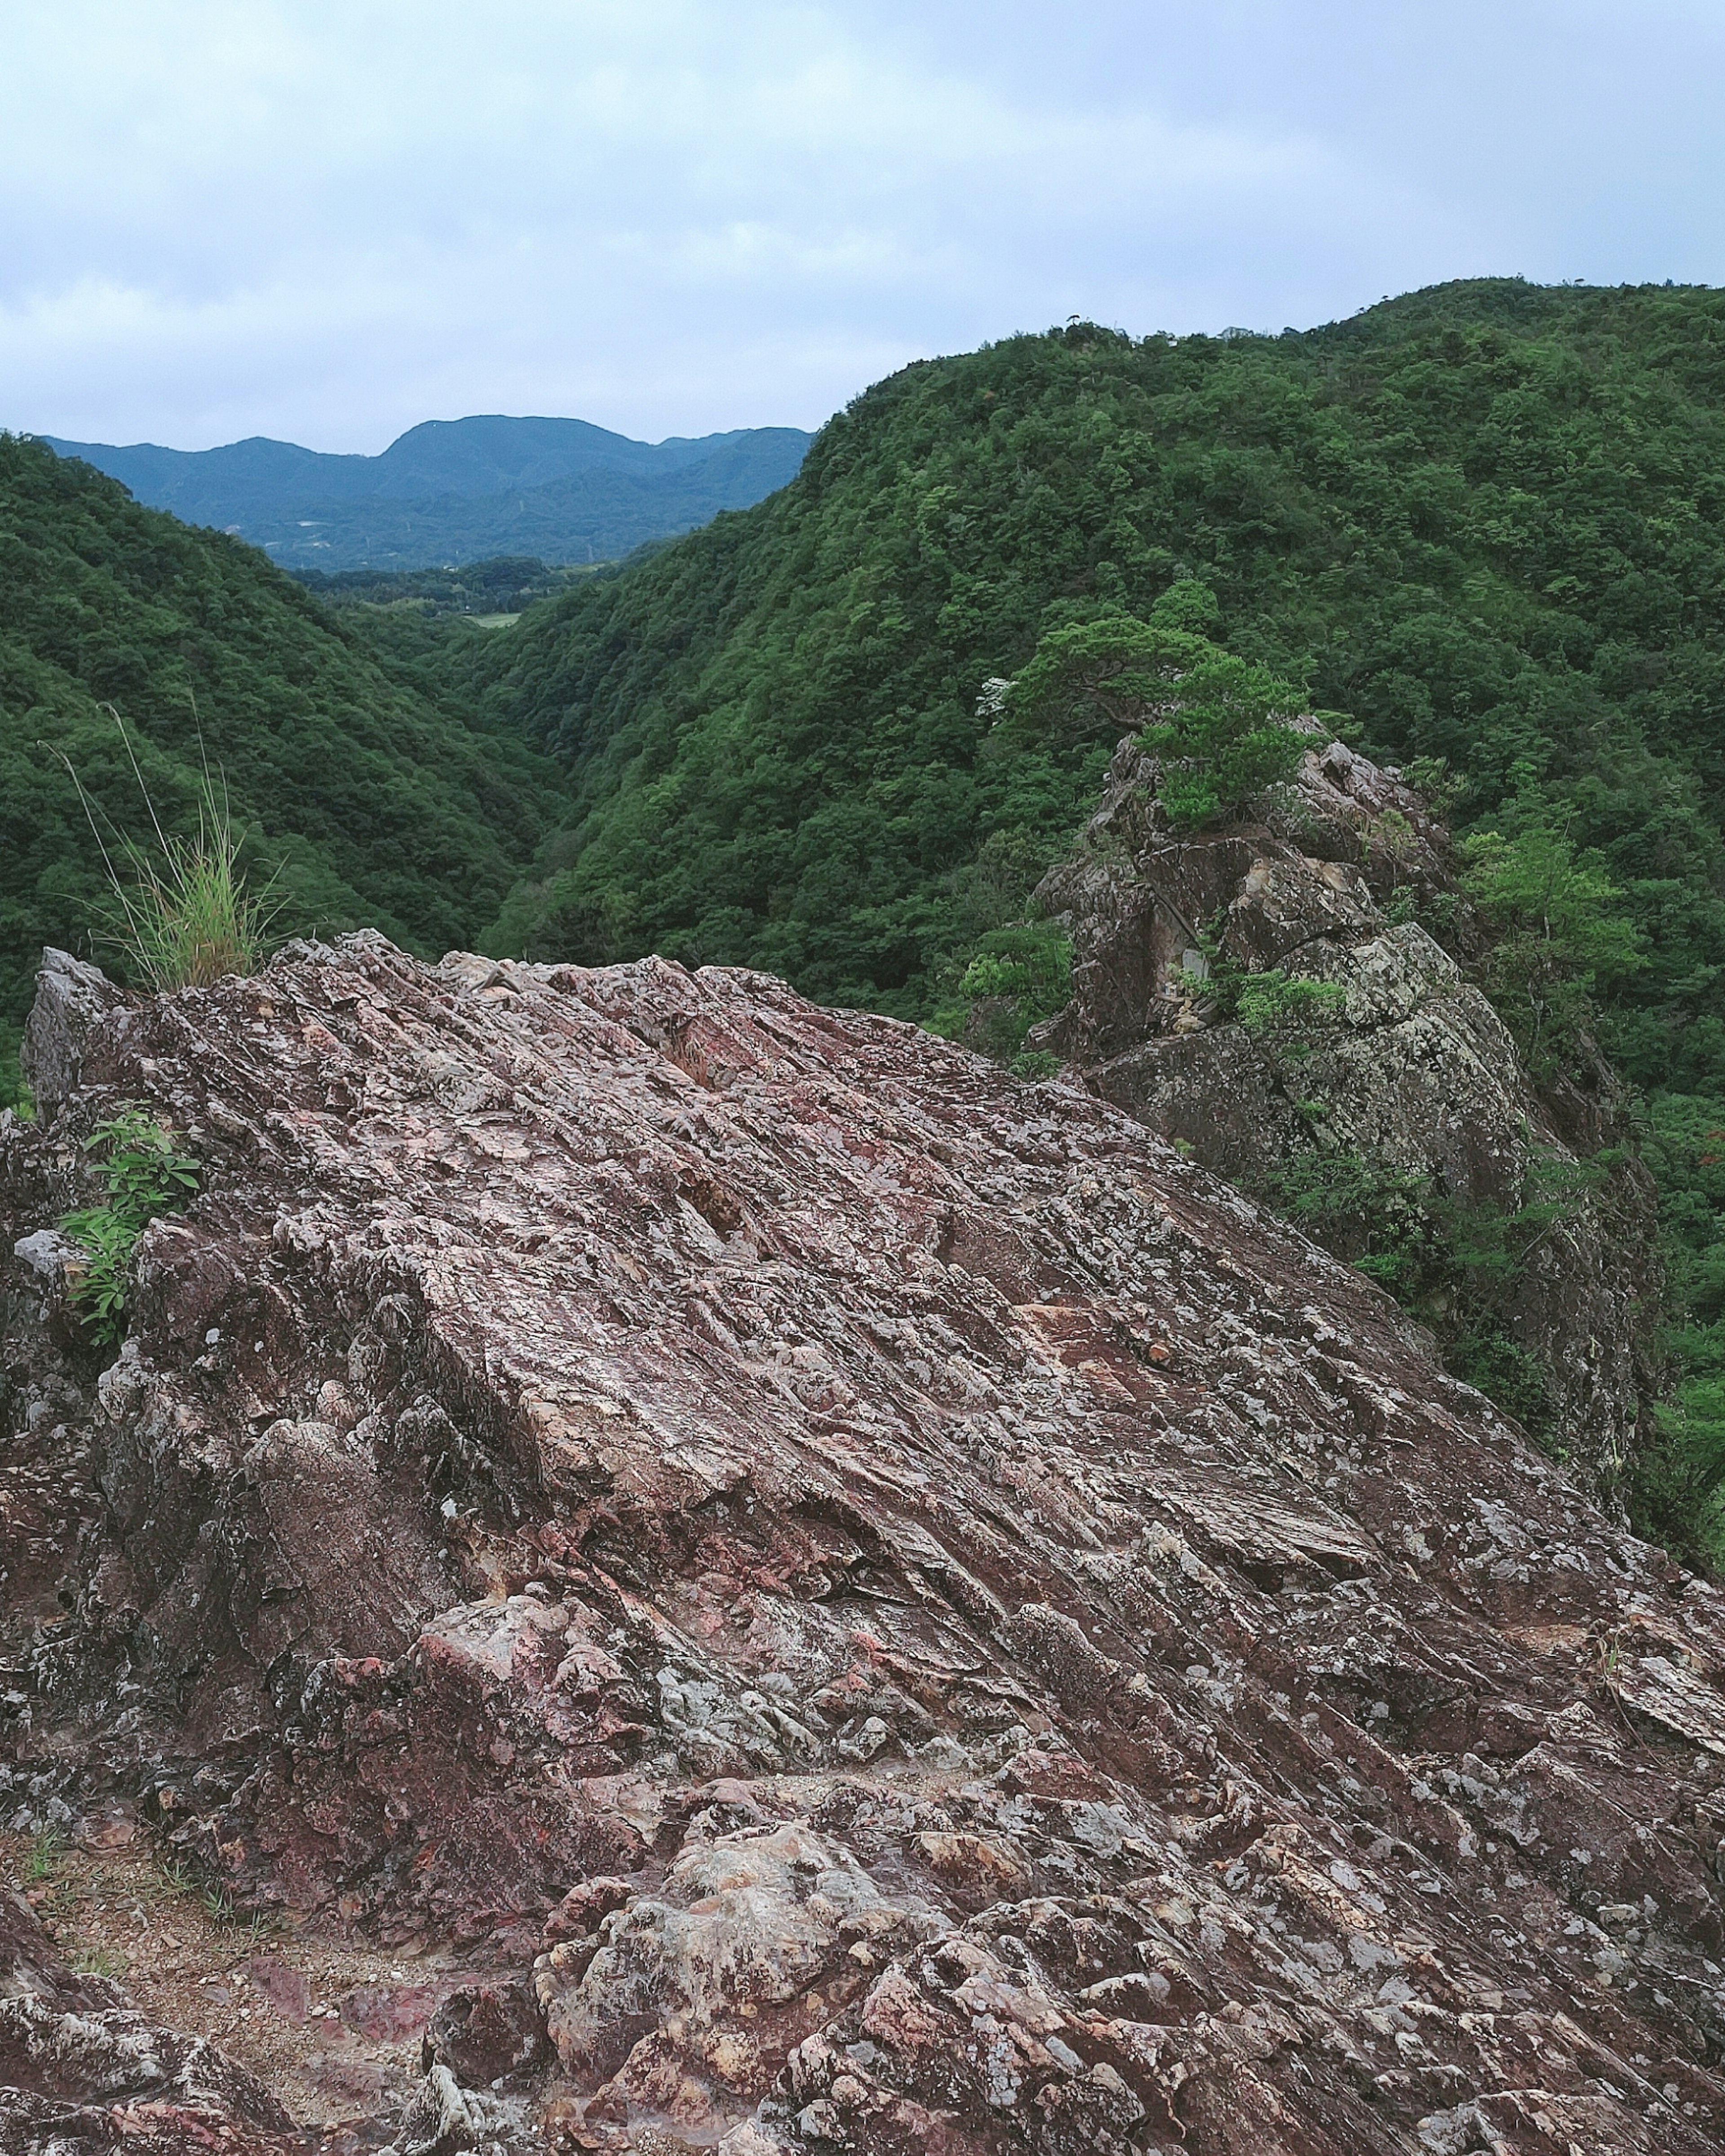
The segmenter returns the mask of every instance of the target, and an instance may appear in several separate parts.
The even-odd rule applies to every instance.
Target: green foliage
[[[1430,1209],[1429,1179],[1404,1173],[1353,1150],[1316,1148],[1289,1154],[1265,1178],[1259,1194],[1305,1234],[1329,1248],[1403,1300],[1412,1301],[1435,1268],[1437,1231]]]
[[[1257,1194],[1307,1235],[1374,1280],[1435,1332],[1449,1370],[1486,1394],[1538,1438],[1551,1439],[1553,1402],[1539,1367],[1509,1332],[1502,1314],[1508,1291],[1539,1240],[1574,1214],[1583,1198],[1602,1188],[1609,1165],[1536,1154],[1517,1203],[1511,1208],[1457,1206],[1423,1175],[1409,1173],[1377,1156],[1320,1143],[1288,1156],[1262,1179]]]
[[[183,1206],[197,1191],[199,1163],[180,1151],[172,1132],[142,1107],[127,1106],[99,1126],[85,1146],[95,1155],[92,1173],[107,1194],[102,1204],[64,1215],[59,1225],[79,1249],[82,1262],[72,1277],[71,1299],[92,1337],[106,1345],[121,1338],[131,1286],[131,1265],[137,1243],[150,1222]]]
[[[562,780],[510,726],[490,732],[445,694],[380,662],[300,587],[247,546],[136,506],[116,483],[34,443],[0,435],[0,1086],[15,1084],[14,1049],[44,944],[86,950],[110,885],[69,767],[77,770],[103,830],[128,828],[137,809],[136,778],[105,703],[120,709],[165,837],[194,842],[207,792],[198,726],[231,793],[234,828],[243,832],[236,865],[255,891],[275,877],[279,932],[300,935],[374,924],[408,948],[432,952],[473,945],[562,812]]]
[[[1495,829],[1473,832],[1464,843],[1465,887],[1496,934],[1484,970],[1484,984],[1517,1035],[1518,1043],[1537,1075],[1547,1075],[1573,1051],[1595,1011],[1595,993],[1601,983],[1624,981],[1642,965],[1640,932],[1620,908],[1624,893],[1610,879],[1597,851],[1579,855],[1565,836],[1537,816],[1509,838]]]
[[[1454,813],[1513,837],[1503,810],[1522,797],[1615,883],[1650,963],[1600,985],[1614,1050],[1642,1083],[1694,1082],[1725,1050],[1713,1005],[1725,964],[1724,750],[1712,716],[1725,702],[1725,295],[1690,288],[1599,290],[1490,280],[1435,289],[1305,335],[1132,339],[1085,324],[905,369],[824,429],[796,481],[779,495],[540,608],[465,660],[472,693],[567,761],[575,827],[511,896],[499,938],[537,956],[620,957],[648,949],[773,967],[816,996],[925,1015],[957,942],[952,880],[1002,828],[1065,839],[1091,801],[1106,738],[1056,726],[1027,737],[999,724],[988,686],[1022,673],[1052,631],[1121,619],[1214,641],[1214,601],[1231,653],[1358,719],[1367,751],[1445,779]],[[1158,596],[1179,593],[1194,618],[1157,616]]]
[[[57,1876],[66,1850],[66,1836],[62,1830],[47,1826],[33,1832],[26,1848],[20,1867],[24,1883],[28,1887],[51,1882]]]
[[[34,1107],[22,1075],[19,1052],[22,1043],[22,1028],[0,1019],[0,1108],[9,1103],[23,1120],[34,1120]]]
[[[1224,945],[1225,913],[1198,931],[1201,968],[1180,971],[1176,978],[1184,995],[1200,1005],[1211,1023],[1235,1020],[1281,1061],[1297,1061],[1311,1052],[1314,1036],[1327,1030],[1340,1016],[1347,998],[1343,987],[1278,968],[1248,974]]]
[[[213,802],[200,808],[200,820],[193,834],[168,838],[158,860],[138,847],[128,850],[135,878],[130,886],[116,880],[117,918],[110,932],[114,943],[129,961],[133,975],[157,989],[209,985],[227,975],[250,973],[262,962],[269,914],[268,898],[250,896],[238,863],[239,839]]]
[[[1345,1002],[1346,992],[1340,985],[1299,976],[1291,977],[1281,968],[1242,977],[1235,999],[1235,1014],[1245,1030],[1257,1039],[1303,1035],[1334,1020]]]
[[[1307,743],[1287,722],[1301,706],[1301,692],[1266,668],[1219,649],[1189,623],[1213,624],[1217,608],[1207,588],[1189,579],[1172,585],[1142,620],[1121,613],[1050,629],[1010,687],[1009,708],[1026,726],[1104,734],[1111,741],[1125,731],[1141,727],[1142,746],[1160,760],[1158,793],[1176,830],[1195,829],[1292,774]]]
[[[1027,1079],[1051,1075],[1059,1069],[1058,1060],[1044,1051],[1024,1050],[1030,1028],[1058,1012],[1070,998],[1071,950],[1069,940],[1053,921],[1025,919],[989,930],[980,935],[955,986],[959,1001],[934,1019],[935,1029],[958,1034]]]
[[[552,567],[532,557],[502,556],[466,562],[462,567],[381,572],[368,567],[330,572],[297,566],[288,572],[333,610],[380,608],[401,611],[422,619],[454,616],[469,619],[517,615],[538,600],[555,595],[615,566],[613,562]]]

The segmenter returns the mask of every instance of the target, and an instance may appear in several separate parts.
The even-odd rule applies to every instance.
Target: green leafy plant
[[[1281,968],[1245,976],[1239,984],[1234,1014],[1248,1033],[1259,1039],[1299,1033],[1317,1025],[1327,1024],[1339,1016],[1346,1000],[1346,992],[1340,984],[1289,974]]]
[[[1058,1060],[1040,1050],[1025,1051],[1024,1040],[1033,1026],[1058,1012],[1070,998],[1071,944],[1056,923],[1044,920],[1020,920],[987,932],[975,941],[953,986],[957,999],[935,1017],[934,1029],[965,1040],[1024,1077],[1050,1076],[1059,1067]]]
[[[111,706],[106,707],[117,729],[158,843],[154,855],[131,839],[119,839],[112,851],[105,839],[94,804],[70,760],[57,751],[74,782],[108,875],[112,897],[98,912],[102,938],[119,952],[137,978],[158,992],[188,987],[207,987],[228,975],[251,973],[264,956],[274,879],[257,896],[249,894],[239,860],[244,834],[234,826],[225,783],[218,788],[199,742],[201,772],[194,830],[170,835],[163,828],[123,722]],[[116,850],[130,873],[123,873],[113,857]]]
[[[1320,1147],[1287,1155],[1260,1180],[1257,1192],[1286,1219],[1406,1302],[1411,1302],[1441,1266],[1440,1231],[1432,1210],[1430,1181],[1353,1149]]]
[[[120,1339],[130,1291],[131,1261],[139,1240],[151,1221],[183,1206],[198,1188],[199,1163],[181,1151],[172,1131],[145,1109],[130,1105],[101,1124],[85,1142],[85,1149],[97,1155],[92,1171],[107,1194],[104,1203],[65,1214],[59,1225],[79,1250],[80,1262],[71,1275],[71,1298],[91,1335],[106,1345]]]
[[[1183,994],[1204,1007],[1211,1022],[1237,1021],[1261,1045],[1296,1060],[1312,1045],[1305,1036],[1335,1024],[1346,1005],[1346,990],[1339,984],[1291,974],[1281,968],[1249,974],[1227,949],[1223,932],[1226,916],[1220,916],[1199,931],[1199,967],[1178,968],[1174,981]]]
[[[1175,583],[1152,608],[1147,620],[1122,612],[1056,627],[1045,634],[1029,665],[1013,680],[1009,709],[1022,723],[1082,732],[1140,730],[1141,743],[1160,761],[1157,793],[1176,830],[1194,830],[1292,774],[1309,742],[1287,722],[1304,702],[1298,689],[1266,667],[1221,649],[1203,632],[1214,623],[1215,602],[1204,586],[1189,581]]]

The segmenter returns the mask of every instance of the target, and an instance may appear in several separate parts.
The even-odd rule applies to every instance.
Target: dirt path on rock
[[[115,1979],[151,2020],[208,2038],[276,2092],[300,2124],[318,2125],[373,2111],[418,2078],[421,2032],[433,2010],[465,1975],[435,1958],[379,1953],[311,1923],[245,1922],[161,1856],[140,1831],[106,1848],[78,1840],[0,1832],[0,1880],[22,1892],[73,1969]]]

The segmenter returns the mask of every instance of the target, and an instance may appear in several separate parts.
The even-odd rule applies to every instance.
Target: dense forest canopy
[[[105,886],[100,853],[61,755],[71,760],[112,833],[149,836],[148,817],[108,704],[122,716],[163,824],[182,831],[195,821],[200,774],[199,727],[213,768],[226,782],[258,880],[279,869],[280,932],[369,924],[426,952],[473,942],[562,808],[558,774],[511,730],[493,738],[379,666],[315,599],[249,547],[136,506],[113,481],[35,443],[0,436],[0,1101],[10,1097],[16,1042],[44,942],[89,952]]]
[[[577,783],[578,819],[556,871],[517,896],[504,928],[533,947],[595,956],[648,948],[773,967],[814,993],[917,1013],[928,1008],[968,863],[1003,829],[1055,848],[1091,795],[1096,749],[1078,741],[1006,752],[985,690],[1024,664],[1048,628],[1116,608],[1142,613],[1178,575],[1198,575],[1216,593],[1230,648],[1307,680],[1315,704],[1349,713],[1369,752],[1448,759],[1464,824],[1535,793],[1558,804],[1577,844],[1601,847],[1653,949],[1617,1044],[1643,1078],[1711,1069],[1721,1048],[1712,989],[1725,947],[1718,821],[1725,771],[1724,294],[1688,289],[1580,290],[1495,280],[1436,288],[1312,333],[1137,341],[1086,324],[911,367],[869,392],[822,432],[791,487],[535,614],[475,662],[487,708],[566,760]]]

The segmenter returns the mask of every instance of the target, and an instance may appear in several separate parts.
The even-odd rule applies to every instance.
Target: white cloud
[[[646,435],[780,420],[813,424],[876,375],[910,357],[1086,312],[1142,331],[1319,319],[1410,285],[1460,273],[1689,275],[1719,239],[1717,196],[1692,184],[1720,69],[1705,9],[1485,0],[1216,0],[1203,12],[1158,0],[843,0],[803,7],[751,0],[353,0],[338,10],[322,0],[13,0],[0,90],[0,423],[87,438],[201,444],[264,431],[327,447],[375,449],[419,418],[495,409],[572,412]],[[1620,119],[1679,50],[1690,61],[1653,152],[1613,165]]]

